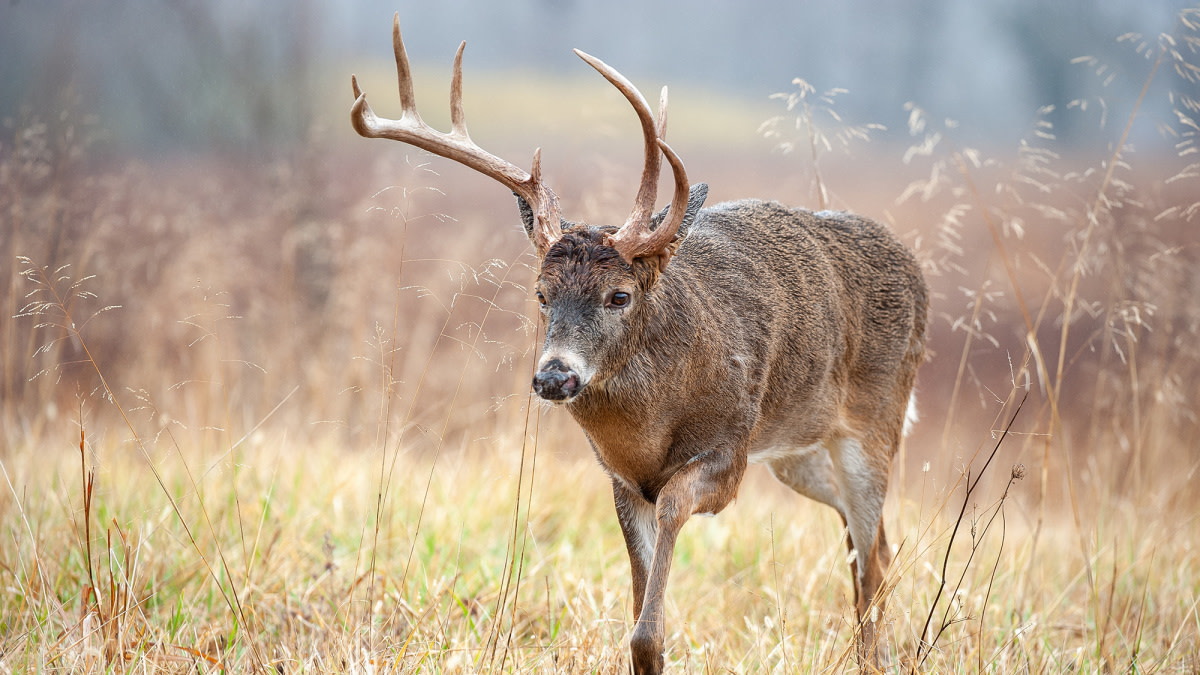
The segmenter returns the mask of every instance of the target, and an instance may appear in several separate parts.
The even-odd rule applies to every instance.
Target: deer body
[[[634,572],[635,612],[650,633],[648,659],[661,645],[661,595],[645,592],[657,567],[664,587],[671,551],[660,539],[671,542],[688,515],[719,512],[734,499],[747,462],[763,462],[785,484],[836,509],[850,528],[850,546],[865,577],[856,581],[861,613],[867,612],[889,556],[880,526],[890,461],[899,441],[916,369],[923,356],[927,296],[918,265],[905,248],[880,225],[847,214],[813,213],[768,202],[740,201],[699,210],[666,271],[643,270],[641,298],[634,297],[627,332],[594,364],[579,364],[595,371],[587,385],[565,405],[589,438],[599,461],[612,478],[617,507]],[[571,228],[544,259],[540,283],[562,289],[596,280],[594,260],[603,255],[603,228]],[[541,363],[580,357],[577,342],[595,341],[585,328],[596,324],[574,307],[549,317]],[[590,270],[584,279],[572,279],[571,268]]]
[[[652,500],[670,475],[695,455],[672,443],[689,436],[708,444],[723,434],[734,434],[745,446],[750,459],[765,462],[790,455],[789,449],[813,446],[832,437],[874,427],[880,418],[896,416],[885,406],[898,403],[901,421],[912,380],[900,383],[899,392],[874,390],[878,377],[859,383],[853,374],[894,370],[920,355],[925,297],[911,292],[920,274],[910,255],[881,227],[843,214],[820,216],[771,203],[744,201],[701,210],[669,268],[646,295],[644,311],[616,351],[624,356],[604,365],[585,390],[565,405],[596,446],[598,457],[608,471]],[[888,250],[877,270],[860,260],[862,242]],[[864,341],[863,322],[892,329],[888,339]],[[552,331],[542,359],[555,358],[560,345]],[[553,256],[546,259],[550,276],[561,261]],[[584,237],[584,246],[598,246],[598,236]],[[899,437],[899,425],[886,435]]]
[[[873,608],[883,606],[878,592],[890,557],[881,518],[890,464],[900,441],[918,365],[923,360],[928,294],[920,269],[910,252],[883,226],[849,214],[792,209],[773,202],[744,200],[703,208],[707,185],[689,187],[682,162],[665,141],[666,89],[656,123],[641,93],[610,66],[579,53],[627,97],[640,118],[646,143],[646,164],[633,213],[622,228],[576,224],[560,218],[556,195],[541,181],[538,152],[530,174],[481,150],[468,137],[461,107],[461,46],[455,64],[451,106],[454,131],[442,135],[423,124],[416,111],[397,19],[393,33],[404,115],[400,120],[376,119],[355,82],[354,126],[363,136],[399,139],[460,162],[492,177],[514,191],[525,228],[541,259],[537,283],[546,336],[532,388],[541,398],[564,405],[586,433],[599,462],[611,478],[615,504],[630,559],[636,625],[630,639],[633,670],[656,674],[663,669],[663,602],[677,534],[691,515],[719,513],[735,498],[748,462],[762,462],[784,484],[837,510],[847,527],[859,627],[858,652],[864,665],[878,665]],[[665,155],[676,179],[671,207],[652,216],[659,165]]]

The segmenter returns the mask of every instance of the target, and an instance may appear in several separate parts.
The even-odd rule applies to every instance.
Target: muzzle
[[[568,400],[575,397],[581,390],[583,386],[580,376],[560,359],[549,359],[534,376],[532,385],[535,393],[545,400],[558,402]]]

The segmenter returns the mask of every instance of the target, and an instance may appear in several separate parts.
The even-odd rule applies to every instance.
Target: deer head
[[[667,88],[662,89],[657,123],[645,98],[630,81],[602,61],[577,49],[576,54],[599,72],[624,95],[638,115],[644,140],[644,166],[633,208],[622,227],[586,226],[562,219],[556,194],[542,179],[539,147],[528,172],[481,149],[469,136],[462,104],[462,58],[466,42],[460,44],[454,60],[450,100],[452,131],[437,132],[422,121],[417,111],[409,66],[396,13],[393,23],[393,42],[403,115],[397,120],[376,117],[353,75],[352,86],[356,99],[351,112],[352,125],[362,137],[397,140],[456,161],[503,184],[516,195],[524,226],[541,262],[536,291],[546,324],[546,340],[533,387],[540,397],[553,401],[568,401],[580,395],[587,386],[619,364],[632,332],[645,323],[645,304],[678,247],[678,231],[698,213],[708,189],[703,183],[690,190],[684,164],[666,142]],[[671,205],[657,214],[653,213],[662,156],[666,156],[675,178]]]

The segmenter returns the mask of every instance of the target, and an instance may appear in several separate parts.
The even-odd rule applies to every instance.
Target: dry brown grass
[[[308,148],[266,166],[206,157],[126,163],[89,156],[88,122],[70,108],[51,120],[12,120],[0,142],[2,377],[0,672],[148,672],[623,672],[630,606],[626,562],[605,479],[587,455],[581,434],[561,412],[531,404],[527,385],[538,341],[528,289],[534,265],[507,195],[461,169],[393,147]],[[1195,149],[1195,30],[1186,26],[1172,37],[1145,42],[1147,96],[1173,90],[1179,116],[1162,122],[1176,154],[1135,151],[1126,141],[1154,122],[1136,111],[1098,131],[1096,153],[1063,156],[1040,123],[1012,156],[989,157],[957,140],[964,133],[911,110],[912,148],[858,146],[852,158],[828,152],[802,122],[796,129],[806,158],[697,151],[688,171],[713,185],[714,199],[756,196],[850,208],[888,222],[919,251],[935,292],[930,359],[919,378],[923,421],[897,461],[887,525],[899,547],[886,614],[893,670],[928,672],[1194,672],[1200,668],[1200,544],[1196,498],[1200,322]],[[685,527],[672,580],[667,660],[680,672],[852,672],[850,590],[837,518],[752,472],[734,508]],[[552,175],[569,213],[595,222],[621,213],[631,192],[637,151],[609,153],[585,144]]]

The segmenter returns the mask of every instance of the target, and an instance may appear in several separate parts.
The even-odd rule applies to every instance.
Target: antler
[[[397,11],[393,23],[393,38],[402,114],[399,120],[376,117],[352,74],[352,88],[356,99],[351,111],[351,122],[357,133],[368,138],[384,138],[407,143],[462,164],[503,184],[527,202],[532,209],[535,217],[532,238],[539,255],[544,255],[562,235],[557,198],[553,191],[541,181],[540,148],[535,151],[531,171],[527,173],[518,167],[483,150],[469,138],[462,103],[462,58],[466,42],[460,44],[454,60],[450,102],[452,129],[450,133],[438,132],[422,121],[416,107],[410,68],[402,39]]]
[[[575,53],[599,72],[623,94],[633,107],[640,120],[644,137],[645,155],[643,174],[633,209],[625,224],[607,239],[608,244],[616,248],[626,262],[632,263],[635,258],[657,256],[660,269],[664,269],[670,257],[667,248],[673,240],[685,216],[689,191],[688,181],[682,161],[665,142],[668,98],[666,86],[661,93],[657,126],[646,100],[630,81],[613,68],[599,59],[576,49]],[[657,183],[661,165],[660,151],[667,156],[673,172],[675,187],[668,218],[653,230],[649,229],[657,191]]]

